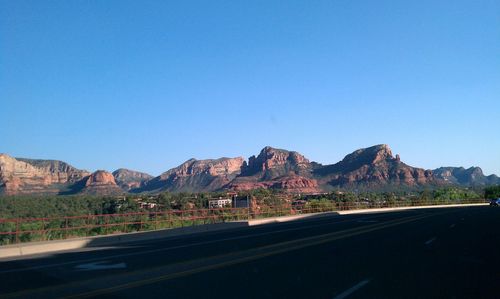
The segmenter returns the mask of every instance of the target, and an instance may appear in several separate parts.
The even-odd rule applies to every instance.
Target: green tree
[[[485,188],[484,195],[485,198],[487,199],[491,199],[500,198],[500,185],[496,185],[498,186],[492,186]]]

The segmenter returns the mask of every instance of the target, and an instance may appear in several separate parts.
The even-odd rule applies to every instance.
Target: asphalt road
[[[473,207],[412,210],[386,213],[347,215],[297,221],[122,245],[115,247],[42,255],[28,259],[0,259],[0,298],[269,298],[500,298],[500,207]]]

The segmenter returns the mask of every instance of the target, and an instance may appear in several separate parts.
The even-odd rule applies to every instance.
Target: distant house
[[[140,205],[141,209],[153,209],[159,206],[157,203],[149,202],[140,202]]]
[[[233,198],[238,195],[238,193],[233,191],[228,191],[226,194],[227,196]]]
[[[208,202],[209,208],[222,208],[227,206],[231,206],[232,200],[229,198],[219,198],[217,199],[210,199]]]

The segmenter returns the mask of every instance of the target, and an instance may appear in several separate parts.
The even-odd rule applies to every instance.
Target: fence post
[[[47,237],[45,229],[45,220],[46,219],[42,218],[42,240],[47,240]]]
[[[158,213],[155,213],[154,216],[154,226],[155,230],[159,229],[157,228],[158,224]]]
[[[90,222],[90,213],[88,214],[87,215],[85,219],[85,236],[88,236],[89,235],[90,225],[91,225]]]
[[[143,222],[144,222],[142,218],[142,217],[141,213],[139,216],[140,222],[140,226],[139,231],[142,231],[143,229]]]
[[[68,229],[68,219],[69,218],[65,217],[65,221],[64,234],[64,239],[67,239]]]
[[[20,223],[19,225],[20,220],[18,217],[16,220],[16,233],[15,242],[18,243],[19,243],[19,239],[20,227]]]

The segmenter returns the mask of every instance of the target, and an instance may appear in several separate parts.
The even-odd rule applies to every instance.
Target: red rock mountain
[[[88,171],[77,169],[66,163],[60,161],[50,160],[40,160],[17,158],[17,159],[4,154],[0,154],[0,193],[9,195],[22,194],[56,194],[76,183],[91,174]]]
[[[142,182],[153,177],[148,175],[128,170],[116,170],[118,181],[124,189],[119,188],[112,174],[104,171],[99,171],[92,173],[85,170],[80,170],[64,162],[55,160],[42,160],[36,159],[14,158],[5,154],[0,154],[0,194],[9,195],[32,194],[76,194],[80,193],[102,195],[118,194],[128,190],[128,185],[137,186]],[[136,184],[134,180],[140,181]]]
[[[244,160],[242,157],[236,158],[226,158],[203,160],[190,159],[181,165],[166,172],[157,177],[143,183],[141,187],[134,191],[138,192],[147,191],[184,191],[195,192],[219,190],[230,182],[240,173]]]
[[[153,178],[154,177],[148,174],[127,169],[122,168],[117,170],[112,173],[116,182],[122,189],[127,191],[133,189],[138,188],[145,182]]]
[[[322,184],[326,186],[337,187],[349,187],[356,188],[363,187],[374,188],[391,186],[415,187],[440,184],[440,181],[435,178],[431,170],[427,170],[412,167],[400,161],[399,155],[394,157],[391,150],[388,145],[383,144],[363,149],[360,149],[348,155],[341,161],[335,164],[322,167],[315,170],[315,176],[319,177]]]
[[[97,195],[107,195],[120,194],[125,192],[116,184],[114,176],[110,173],[106,171],[102,170],[98,170],[85,178],[83,187],[80,191],[80,193],[90,194]]]
[[[245,190],[259,188],[271,188],[297,193],[311,193],[329,191],[339,188],[350,189],[388,190],[398,188],[410,188],[414,189],[447,185],[470,186],[496,184],[500,183],[500,179],[496,175],[484,176],[480,168],[461,168],[449,167],[436,169],[435,172],[410,166],[402,162],[398,155],[394,156],[388,145],[377,145],[371,147],[357,150],[347,156],[341,161],[332,165],[323,165],[310,161],[302,155],[296,152],[266,147],[256,156],[250,157],[247,162],[242,158],[227,158],[204,160],[192,159],[156,177],[152,177],[146,174],[120,168],[112,174],[104,171],[98,171],[92,174],[84,170],[77,169],[66,163],[60,161],[13,158],[4,154],[0,154],[0,194],[37,194],[41,193],[62,194],[117,194],[125,192],[156,192],[165,191],[178,192],[182,191],[197,192],[224,190]]]
[[[445,181],[446,183],[462,185],[463,186],[478,186],[495,185],[500,184],[500,179],[497,175],[492,175],[486,176],[480,167],[471,167],[467,169],[460,167],[443,167],[433,170],[436,177]]]
[[[234,190],[249,190],[259,188],[270,188],[286,190],[290,192],[305,193],[314,193],[320,190],[318,183],[312,176],[312,171],[316,164],[311,162],[302,155],[296,152],[269,147],[265,147],[258,156],[254,156],[250,157],[248,163],[243,163],[241,174],[230,183],[226,188]]]

